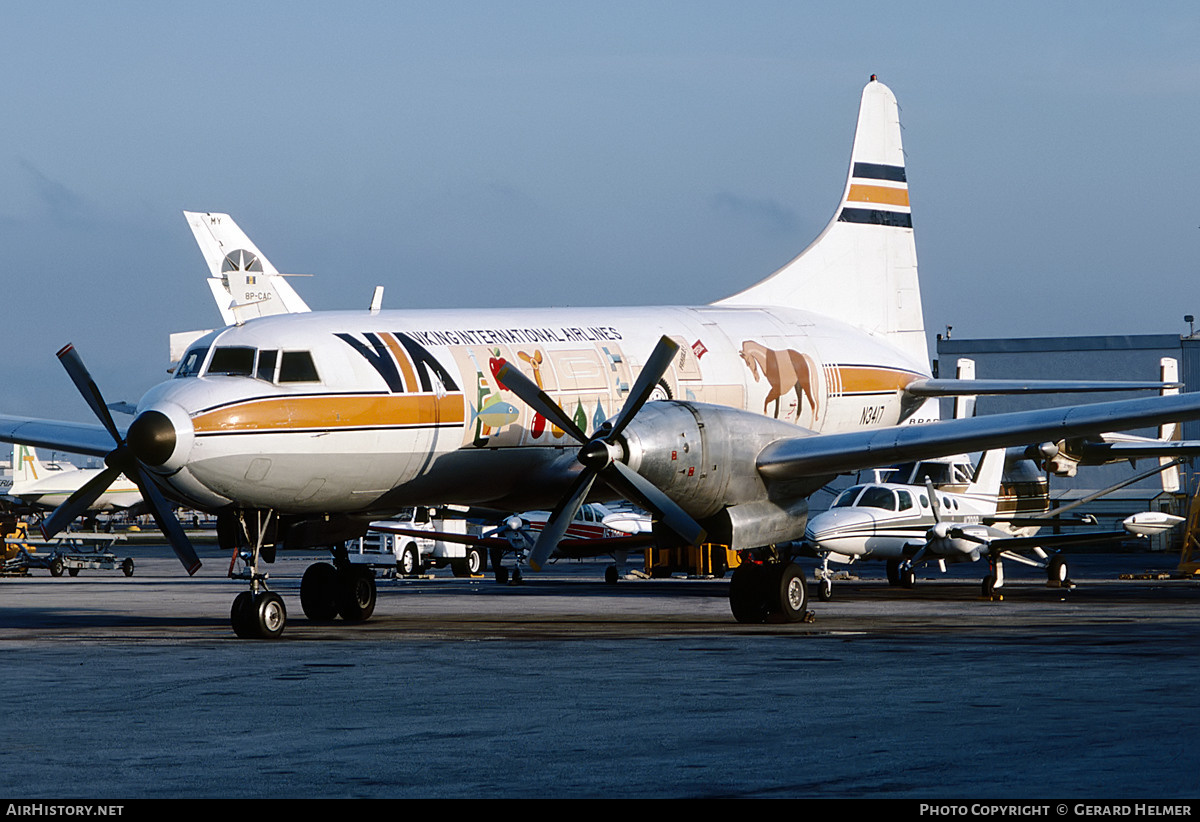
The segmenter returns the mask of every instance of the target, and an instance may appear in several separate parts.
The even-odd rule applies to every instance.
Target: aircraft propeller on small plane
[[[56,354],[83,397],[117,445],[105,458],[107,468],[67,498],[52,514],[42,527],[44,536],[49,539],[62,530],[77,517],[86,511],[122,473],[136,483],[158,526],[167,538],[172,548],[189,574],[193,574],[202,566],[198,556],[165,498],[143,468],[138,453],[163,447],[153,421],[144,415],[134,420],[123,439],[97,386],[74,346],[69,344]]]
[[[555,401],[513,365],[507,362],[498,370],[497,379],[537,412],[566,432],[582,445],[577,457],[583,468],[565,497],[557,504],[540,534],[529,558],[529,564],[536,571],[543,566],[561,539],[598,478],[627,498],[638,502],[690,545],[702,541],[705,531],[689,514],[659,489],[621,461],[620,435],[648,399],[679,350],[679,345],[664,335],[656,346],[639,374],[625,403],[614,420],[605,422],[590,438]]]

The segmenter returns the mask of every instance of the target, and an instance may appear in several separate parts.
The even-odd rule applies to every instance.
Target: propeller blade
[[[612,431],[606,437],[611,438],[619,434],[642,406],[656,387],[680,349],[679,344],[666,336],[662,336],[635,381],[625,403],[613,423]]]
[[[588,437],[562,408],[532,380],[510,363],[506,362],[497,370],[497,379],[529,406],[582,444],[588,442]]]
[[[56,354],[72,380],[93,412],[102,423],[118,445],[122,439],[111,414],[97,386],[82,359],[72,344],[67,344]]]
[[[971,533],[961,528],[952,528],[949,532],[949,536],[957,539],[961,539],[983,545],[989,545],[991,540]]]
[[[596,477],[596,471],[585,468],[575,480],[568,494],[558,504],[552,512],[545,526],[540,533],[528,560],[530,567],[535,571],[540,571],[567,530],[591,489]]]
[[[646,508],[658,516],[661,522],[684,540],[688,545],[699,545],[707,535],[705,529],[667,495],[635,471],[622,463],[614,461],[605,470],[602,476],[603,480],[624,496],[638,501]]]
[[[941,515],[940,505],[934,485],[931,479],[927,476],[925,479],[926,488],[930,498],[930,502],[935,523],[936,524],[941,522]]]
[[[51,539],[87,510],[112,484],[121,473],[121,469],[109,467],[102,471],[70,495],[64,502],[59,505],[48,519],[42,524],[41,528],[44,539]]]
[[[200,560],[169,504],[150,478],[148,478],[139,466],[136,471],[134,479],[138,486],[144,500],[150,508],[153,517],[160,530],[164,533],[176,555],[189,575],[194,575],[202,565]]]

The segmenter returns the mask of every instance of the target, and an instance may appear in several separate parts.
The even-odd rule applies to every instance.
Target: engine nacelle
[[[827,482],[829,477],[766,483],[756,468],[756,457],[771,442],[811,433],[795,425],[743,410],[697,402],[663,401],[646,404],[622,434],[625,463],[668,495],[707,528],[709,540],[735,549],[754,548],[802,538],[807,518],[807,496]]]

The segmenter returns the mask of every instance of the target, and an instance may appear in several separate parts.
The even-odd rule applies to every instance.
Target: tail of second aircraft
[[[12,483],[9,493],[19,494],[37,481],[46,477],[49,469],[40,462],[33,447],[14,443],[12,459]]]
[[[922,367],[927,367],[928,359],[917,271],[917,262],[897,100],[890,89],[873,76],[863,91],[846,187],[834,217],[818,238],[795,259],[766,279],[740,293],[720,301],[719,305],[767,305],[800,308],[823,314],[887,338]]]
[[[964,491],[964,495],[969,496],[990,507],[990,511],[993,515],[997,511],[1006,458],[1006,449],[1000,448],[984,452],[981,456],[973,480]]]
[[[233,325],[259,316],[310,311],[308,307],[277,269],[266,259],[248,237],[227,214],[185,212],[185,216],[208,265],[211,275],[208,281],[225,325]]]

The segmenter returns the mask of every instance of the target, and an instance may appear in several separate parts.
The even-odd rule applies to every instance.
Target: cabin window
[[[897,491],[899,506],[899,510],[903,511],[911,509],[913,506],[913,502],[911,494],[907,491],[902,489]]]
[[[278,379],[279,383],[304,382],[319,382],[319,377],[310,352],[306,351],[286,351],[282,353]]]
[[[256,350],[249,347],[228,346],[216,348],[206,371],[206,375],[251,376],[254,372],[254,363]]]
[[[859,500],[857,507],[867,507],[895,511],[897,506],[895,494],[890,489],[881,487],[868,487],[863,493]]]
[[[208,347],[198,347],[187,351],[181,361],[175,373],[175,378],[181,378],[197,376],[199,374],[205,358],[208,352]]]
[[[259,352],[256,373],[257,378],[269,382],[274,382],[276,363],[279,355],[277,350],[263,350]]]

